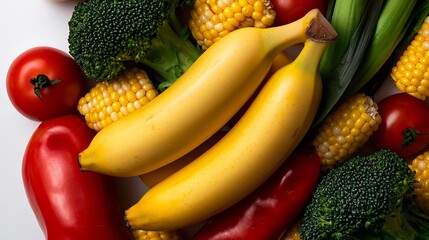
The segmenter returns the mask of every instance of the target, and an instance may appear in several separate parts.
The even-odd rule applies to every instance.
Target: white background
[[[5,80],[9,65],[19,54],[30,48],[44,45],[58,48],[67,51],[68,21],[72,13],[76,1],[55,2],[54,0],[16,0],[3,2],[0,8],[0,88],[0,114],[2,118],[0,125],[0,143],[1,148],[0,159],[1,163],[0,178],[0,239],[21,240],[21,239],[40,240],[45,238],[27,201],[21,177],[21,169],[22,157],[28,140],[39,123],[26,119],[15,110],[8,99],[5,87]],[[123,196],[127,196],[123,201],[123,206],[128,206],[135,201],[137,196],[141,194],[140,186],[135,186],[136,179],[125,179],[118,182]],[[129,193],[136,194],[129,197]],[[132,184],[132,189],[128,187]]]

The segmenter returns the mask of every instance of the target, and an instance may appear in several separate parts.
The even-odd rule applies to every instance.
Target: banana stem
[[[264,29],[260,29],[267,32],[263,35],[269,39],[273,40],[268,42],[271,43],[272,52],[278,52],[283,50],[287,47],[284,43],[288,43],[292,40],[295,40],[297,43],[309,40],[316,42],[328,43],[333,42],[336,38],[337,34],[335,30],[328,20],[321,13],[318,9],[314,9],[310,11],[302,18],[289,24],[281,26]],[[285,38],[289,38],[289,41],[285,41]],[[273,45],[278,47],[272,47]]]
[[[319,12],[318,11],[317,17],[311,20],[311,21],[308,28],[306,29],[306,33],[307,39],[313,41],[313,42],[328,43],[334,42],[337,36],[337,33],[333,27],[327,19]]]

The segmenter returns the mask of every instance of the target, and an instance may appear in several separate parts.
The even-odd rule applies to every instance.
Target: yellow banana
[[[322,85],[318,69],[320,58],[328,43],[335,39],[336,33],[327,20],[322,17],[318,25],[326,30],[315,34],[315,40],[307,40],[301,52],[293,62],[274,73],[264,86],[243,116],[223,138],[201,156],[186,166],[148,190],[137,203],[125,211],[125,218],[131,229],[170,230],[184,228],[201,222],[234,204],[252,192],[275,171],[297,146],[307,132],[316,113],[321,99]],[[319,33],[327,38],[321,42],[316,41]]]
[[[293,57],[289,56],[289,54],[284,51],[281,51],[275,58],[272,63],[269,71],[262,82],[247,101],[235,114],[226,124],[226,127],[232,128],[235,124],[241,117],[250,105],[251,103],[257,95],[265,83],[271,76],[272,74],[282,67],[292,62],[293,61]]]
[[[182,157],[162,167],[141,175],[139,176],[142,181],[147,187],[151,188],[161,181],[179,170],[197,158],[201,155],[211,147],[225,135],[228,131],[218,131],[212,136],[207,140],[197,147]]]
[[[201,155],[211,147],[225,135],[228,131],[218,131],[212,136],[207,140],[197,147],[182,157],[160,168],[154,170],[150,172],[140,175],[140,178],[147,187],[151,188],[155,185],[160,182],[164,179],[185,166]],[[264,84],[265,81],[276,71],[282,67],[292,62],[293,58],[288,55],[285,51],[283,51],[277,55],[273,61],[269,71],[265,77],[264,80],[258,88],[252,95],[251,97],[234,116],[230,119],[226,125],[226,129],[233,126],[242,116]]]
[[[214,44],[198,58],[196,62],[169,88],[150,102],[131,114],[111,124],[98,133],[88,147],[78,155],[78,162],[82,171],[92,171],[120,177],[137,176],[161,167],[181,157],[206,140],[217,131],[234,115],[253,93],[264,78],[268,71],[273,60],[279,52],[290,46],[305,41],[310,28],[318,27],[310,23],[321,13],[315,9],[300,19],[287,25],[270,28],[243,28],[232,32]]]

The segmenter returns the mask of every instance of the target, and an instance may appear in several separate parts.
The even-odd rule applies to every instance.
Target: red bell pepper
[[[90,172],[81,172],[76,162],[78,153],[87,147],[94,135],[93,131],[89,129],[80,117],[73,115],[67,115],[43,121],[34,132],[27,145],[22,164],[22,177],[28,200],[47,240],[92,240],[96,239],[111,240],[129,240],[133,239],[123,220],[115,187],[115,183],[112,177]]]
[[[224,240],[228,239],[233,240],[275,240],[279,239],[287,228],[292,225],[295,219],[297,218],[311,196],[317,183],[320,171],[320,159],[312,146],[304,146],[297,149],[281,166],[278,170],[255,191],[247,197],[230,208],[216,215],[207,221],[196,233],[193,237],[193,240]]]

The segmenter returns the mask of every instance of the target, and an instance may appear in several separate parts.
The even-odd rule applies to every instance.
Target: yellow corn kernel
[[[241,10],[242,8],[238,2],[239,1],[233,1],[231,4],[231,8],[234,13],[241,13]]]
[[[273,24],[276,15],[270,0],[196,0],[190,14],[190,19],[188,25],[193,37],[202,48],[204,50],[211,46],[215,42],[223,37],[230,32],[242,27],[252,27],[265,28],[270,26]]]
[[[234,12],[231,7],[228,7],[224,9],[224,13],[223,11],[225,17],[229,19],[232,18],[233,18]]]
[[[235,30],[235,28],[229,21],[225,20],[222,24],[224,29],[225,29],[230,32]]]
[[[409,165],[410,169],[416,172],[415,179],[416,181],[414,185],[415,195],[414,200],[418,208],[424,212],[429,214],[429,151],[426,151],[415,158]]]
[[[180,231],[157,231],[137,230],[133,230],[132,233],[134,237],[134,239],[139,240],[180,240],[184,239]]]
[[[392,69],[391,76],[396,86],[400,91],[405,92],[424,101],[429,95],[429,83],[428,79],[429,69],[429,17],[427,17],[422,24],[420,28],[407,48]]]
[[[321,159],[321,163],[322,171],[326,171],[333,168],[342,163],[346,160],[368,141],[369,138],[378,127],[381,122],[381,118],[377,111],[378,107],[371,97],[358,93],[340,105],[329,114],[320,126],[313,140],[313,144],[316,148],[318,154]]]
[[[244,14],[240,12],[239,13],[235,13],[234,15],[234,19],[240,22],[243,22],[246,18]]]
[[[247,5],[243,7],[242,10],[242,14],[246,17],[251,17],[254,10],[252,5]]]
[[[99,82],[95,84],[86,95],[79,100],[77,108],[80,114],[83,115],[88,126],[94,130],[99,131],[110,124],[131,113],[155,98],[159,94],[143,69],[133,68],[127,70],[116,79],[114,79],[109,82]]]

